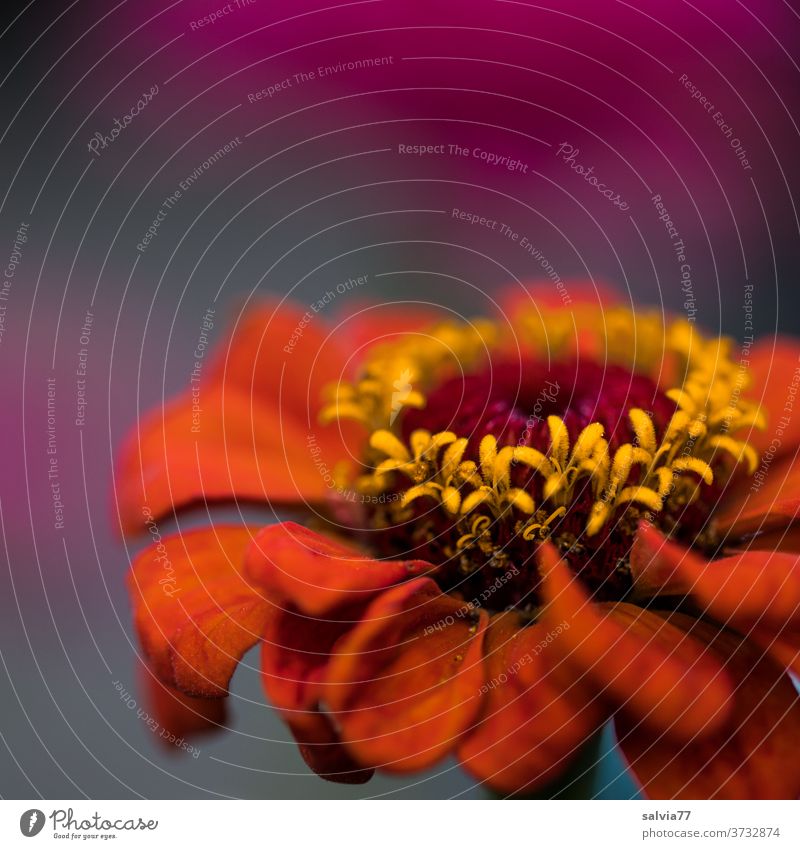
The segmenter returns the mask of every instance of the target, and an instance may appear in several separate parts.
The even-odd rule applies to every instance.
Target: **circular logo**
[[[22,814],[20,818],[20,829],[22,834],[28,837],[36,836],[41,831],[45,824],[45,815],[40,809],[30,809]]]

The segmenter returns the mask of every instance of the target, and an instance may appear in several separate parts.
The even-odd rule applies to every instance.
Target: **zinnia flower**
[[[705,335],[687,320],[634,311],[575,283],[555,296],[535,287],[507,299],[497,319],[438,321],[425,311],[373,306],[335,327],[291,304],[266,305],[248,312],[190,390],[141,423],[125,449],[117,479],[118,506],[126,532],[147,523],[155,540],[132,564],[130,587],[140,641],[154,675],[192,699],[178,706],[223,697],[242,654],[260,643],[264,692],[291,729],[308,764],[326,779],[364,782],[377,768],[401,774],[424,769],[453,754],[476,779],[502,794],[531,793],[565,772],[586,740],[613,718],[620,749],[648,797],[796,798],[800,793],[798,694],[787,671],[800,672],[800,474],[797,459],[800,419],[794,410],[800,374],[797,343],[772,339],[737,348],[732,340]],[[220,501],[257,502],[306,510],[309,520],[257,526],[217,524],[161,538],[157,522],[181,509]]]

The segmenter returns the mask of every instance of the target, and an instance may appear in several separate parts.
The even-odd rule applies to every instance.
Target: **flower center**
[[[450,379],[428,394],[425,409],[409,409],[403,419],[399,436],[411,444],[434,434],[464,434],[441,448],[451,464],[460,455],[449,482],[435,479],[441,477],[444,458],[411,476],[416,485],[405,489],[397,478],[384,489],[389,504],[372,510],[372,523],[385,526],[389,550],[402,539],[413,544],[415,554],[441,565],[439,580],[444,589],[472,598],[492,596],[492,608],[535,606],[537,577],[533,556],[536,540],[550,538],[566,556],[571,566],[602,598],[623,598],[630,585],[627,563],[637,517],[653,518],[641,493],[638,501],[629,492],[630,510],[616,521],[605,522],[599,530],[588,533],[587,521],[602,492],[588,466],[610,466],[611,457],[623,446],[638,445],[637,425],[648,446],[666,431],[676,406],[650,379],[617,366],[603,367],[593,362],[544,364],[534,361],[495,365],[476,374]],[[617,488],[622,492],[635,472],[632,464]],[[686,502],[673,496],[670,513]],[[633,409],[641,414],[635,427],[628,412]]]
[[[422,428],[433,432],[457,430],[469,436],[470,444],[477,446],[485,436],[494,435],[498,446],[527,446],[547,452],[551,436],[547,418],[554,415],[561,418],[570,441],[574,443],[583,429],[594,422],[601,423],[611,450],[637,438],[626,413],[632,408],[647,410],[657,431],[663,432],[676,408],[675,402],[666,397],[652,380],[615,365],[604,367],[592,361],[545,364],[534,360],[521,363],[502,363],[468,376],[450,379],[429,393],[424,409],[409,409],[402,422],[401,434],[407,440],[415,430]]]
[[[423,343],[405,340],[369,361],[364,378],[354,386],[338,387],[324,418],[357,418],[372,428],[367,456],[356,485],[366,497],[369,541],[382,555],[425,558],[438,565],[436,579],[444,590],[497,611],[511,606],[535,615],[539,580],[534,554],[542,539],[553,541],[577,575],[602,599],[622,599],[630,589],[629,554],[638,520],[643,517],[692,544],[709,544],[708,514],[703,506],[743,459],[753,469],[758,458],[747,444],[730,436],[733,430],[760,423],[760,413],[740,400],[743,379],[726,355],[723,340],[707,341],[684,327],[660,328],[681,387],[663,390],[652,376],[663,369],[658,362],[626,362],[625,346],[616,337],[613,357],[541,357],[533,350],[522,357],[481,366],[481,350],[495,344],[494,327],[464,327],[447,326],[431,333]]]

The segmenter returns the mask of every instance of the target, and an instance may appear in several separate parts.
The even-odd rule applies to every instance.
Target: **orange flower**
[[[260,642],[264,688],[314,770],[332,780],[363,782],[378,768],[398,773],[424,769],[453,753],[473,776],[502,793],[532,792],[565,772],[586,739],[613,717],[620,748],[648,797],[796,798],[800,792],[798,695],[786,670],[800,674],[800,471],[800,410],[794,414],[800,364],[798,343],[774,339],[735,352],[731,340],[705,337],[687,321],[632,311],[573,283],[555,297],[535,288],[507,299],[500,319],[442,323],[423,311],[370,307],[335,328],[287,302],[250,311],[202,374],[198,386],[139,424],[122,456],[117,483],[119,514],[126,533],[146,523],[155,541],[134,562],[129,581],[140,640],[154,675],[186,696],[171,708],[171,728],[190,705],[195,728],[203,701],[223,697],[242,654]],[[218,525],[161,538],[157,522],[175,511],[222,500],[305,508],[316,531],[290,521],[261,527]]]

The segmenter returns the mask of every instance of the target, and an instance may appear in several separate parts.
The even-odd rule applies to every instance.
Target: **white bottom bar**
[[[205,801],[28,801],[0,801],[0,846],[36,846],[34,841],[65,844],[165,847],[183,849],[312,846],[328,849],[406,849],[410,846],[431,847],[519,845],[581,847],[585,849],[626,849],[633,846],[732,847],[799,847],[798,802],[767,801],[749,802],[531,801]]]

